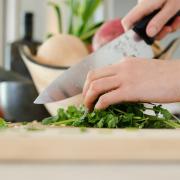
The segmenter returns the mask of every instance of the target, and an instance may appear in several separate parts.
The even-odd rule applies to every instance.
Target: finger
[[[115,65],[112,65],[105,67],[95,70],[91,71],[88,73],[87,78],[84,85],[83,92],[83,97],[85,97],[88,89],[89,89],[90,84],[91,82],[100,78],[102,78],[115,75],[116,74],[115,69]]]
[[[171,26],[165,26],[161,32],[156,36],[156,40],[160,40],[164,38],[165,38],[166,35],[172,32],[173,32],[177,31],[180,27],[180,17],[177,17],[174,21]]]
[[[140,20],[145,16],[151,13],[155,10],[159,9],[163,5],[163,1],[151,0],[152,1],[147,1],[145,4],[144,2],[140,3],[133,8],[128,14],[127,16],[123,18],[122,23],[125,30],[129,30],[134,24]]]
[[[168,21],[176,14],[176,12],[173,8],[173,7],[168,4],[170,3],[167,3],[162,9],[149,23],[147,27],[147,32],[148,36],[153,37],[157,35],[163,28]]]
[[[173,32],[178,30],[179,28],[180,30],[180,17],[178,16],[172,24],[172,26],[171,24],[172,30]]]
[[[166,37],[166,35],[172,32],[172,27],[168,26],[165,26],[160,33],[156,36],[156,40],[160,40]]]
[[[138,4],[143,2],[145,0],[138,0]]]
[[[113,76],[112,77],[108,77],[96,80],[91,83],[84,100],[84,104],[87,108],[91,110],[92,109],[95,102],[100,95],[115,89],[117,89],[120,85],[119,81],[120,83],[119,77]]]
[[[114,90],[105,94],[104,94],[101,96],[100,97],[97,102],[95,106],[95,109],[105,109],[111,105],[119,103],[121,103],[120,98],[120,89],[115,89],[117,90]]]

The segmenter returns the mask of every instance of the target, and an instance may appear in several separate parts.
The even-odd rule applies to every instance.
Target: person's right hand
[[[180,0],[139,0],[139,2],[128,14],[122,21],[123,27],[124,25],[125,30],[132,28],[134,24],[140,20],[145,16],[149,14],[158,9],[162,9],[160,11],[149,23],[146,30],[148,35],[151,37],[156,37],[157,41],[163,38],[169,33],[173,32],[180,28],[180,17],[177,17],[171,26],[165,26],[165,25],[180,9]]]

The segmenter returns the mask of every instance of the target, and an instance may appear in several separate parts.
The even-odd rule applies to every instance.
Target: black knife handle
[[[146,32],[146,29],[148,24],[151,20],[160,10],[157,10],[155,11],[142,19],[142,20],[135,24],[134,28],[133,29],[140,37],[144,39],[147,44],[152,45],[155,39],[154,37],[149,37]],[[180,11],[166,23],[166,26],[171,25],[175,19],[176,17],[180,16]]]

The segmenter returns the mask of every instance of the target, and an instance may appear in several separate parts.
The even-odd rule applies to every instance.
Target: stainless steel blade
[[[128,32],[117,38],[101,48],[97,51],[88,56],[82,61],[67,70],[48,86],[39,96],[35,101],[36,104],[41,104],[48,103],[65,99],[76,95],[81,93],[84,85],[87,74],[89,71],[98,68],[111,64],[118,63],[123,57],[128,56],[151,58],[153,57],[153,53],[151,47],[144,42],[133,30],[129,30]]]

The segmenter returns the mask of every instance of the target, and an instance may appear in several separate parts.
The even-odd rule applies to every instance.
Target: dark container
[[[8,121],[15,122],[21,122],[37,120],[39,121],[46,117],[50,116],[49,114],[43,105],[37,105],[33,103],[38,94],[32,82],[30,81],[8,81],[4,82],[0,82],[0,108],[3,113],[4,118]]]

